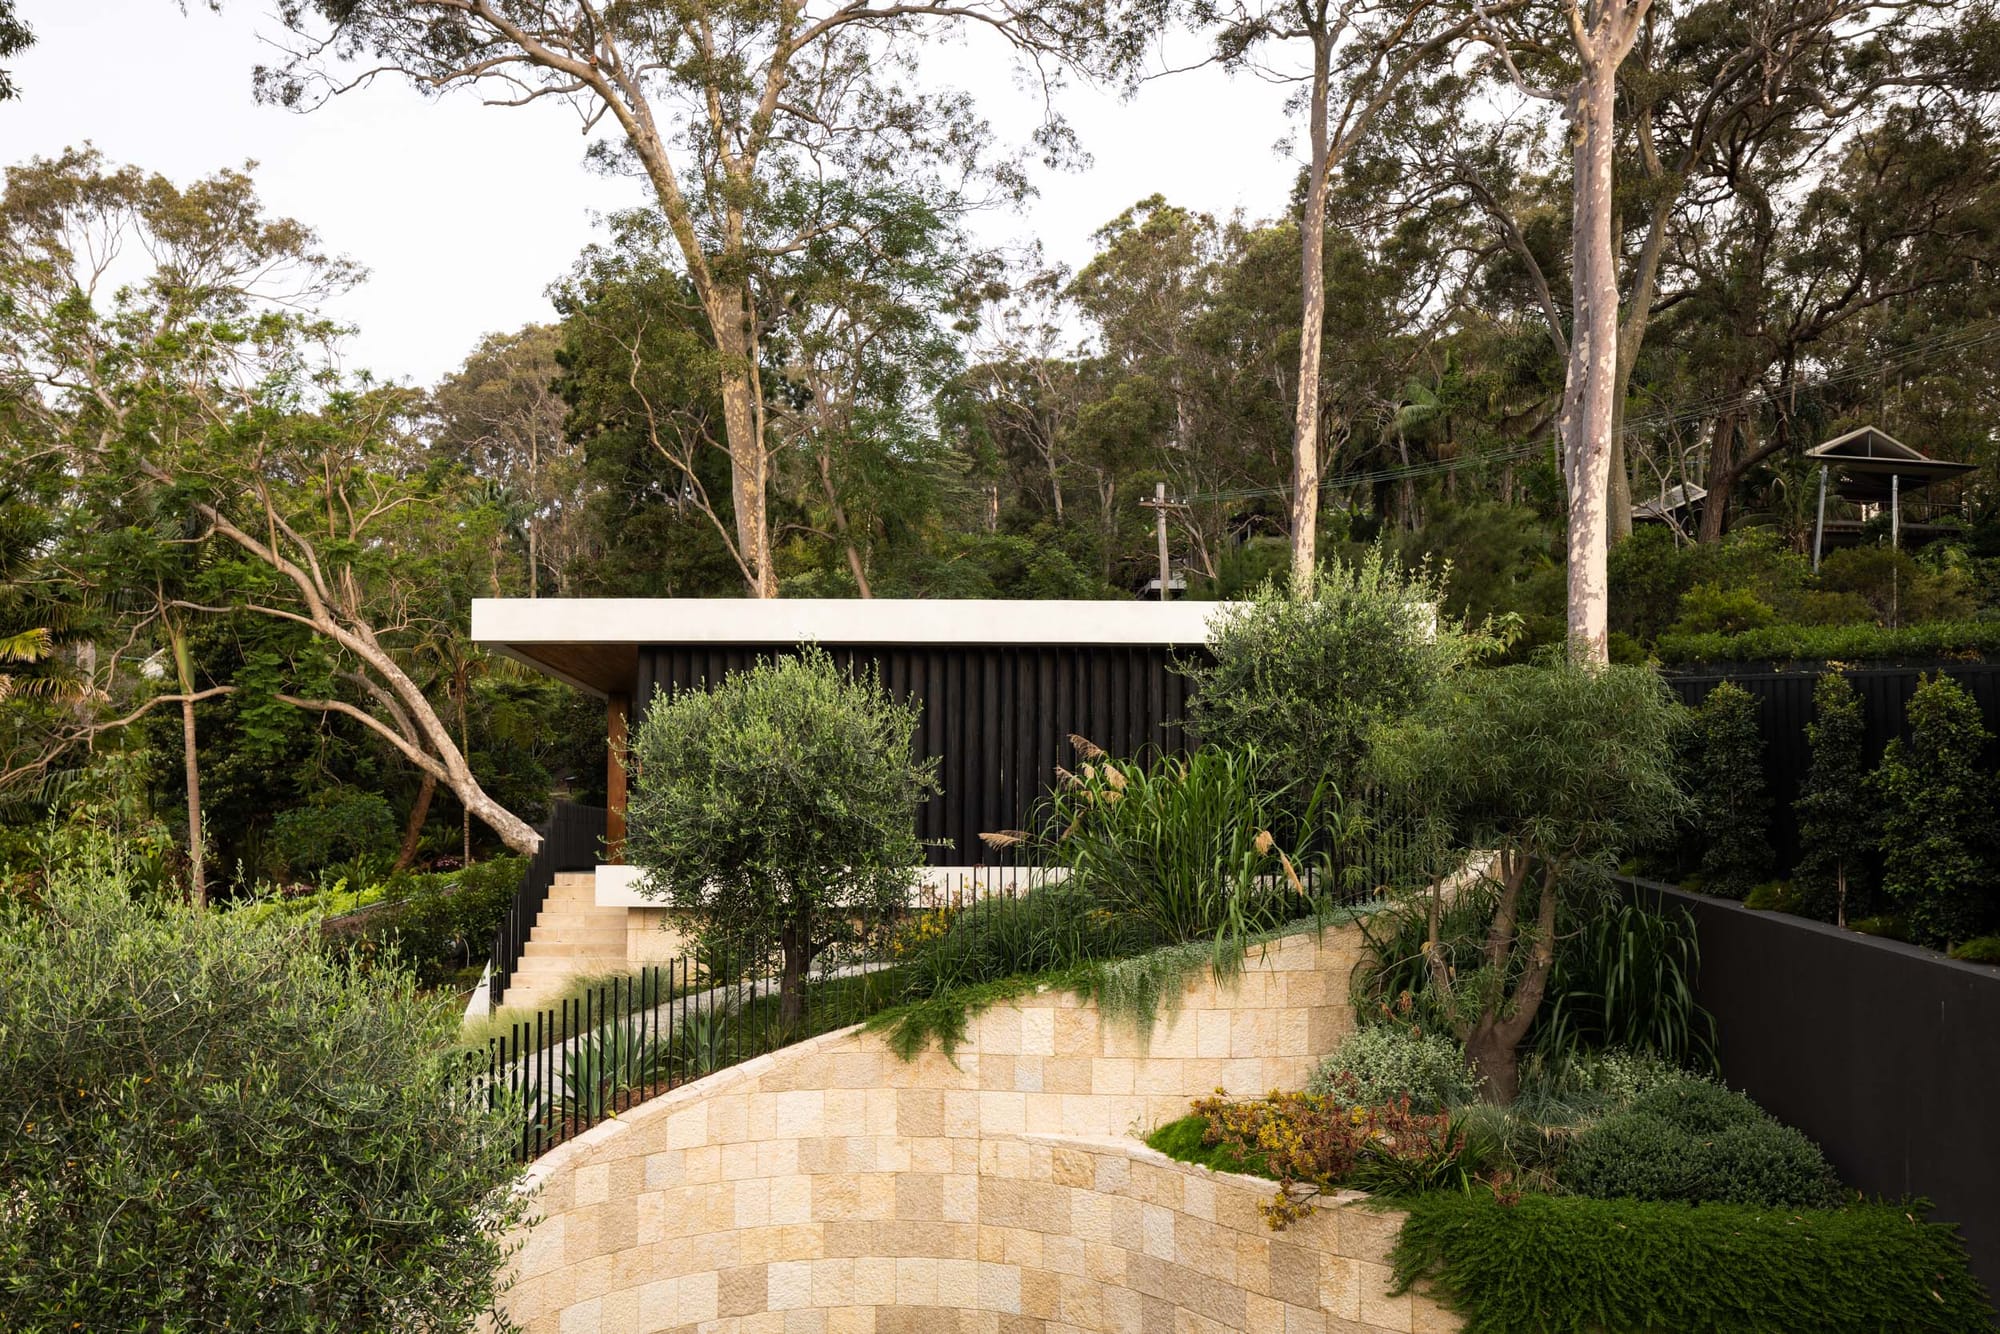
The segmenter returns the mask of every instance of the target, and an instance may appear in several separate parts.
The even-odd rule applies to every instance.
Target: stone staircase
[[[501,1002],[505,1008],[536,1009],[553,1000],[573,978],[627,971],[627,910],[622,907],[599,907],[595,901],[595,876],[587,872],[557,873]]]

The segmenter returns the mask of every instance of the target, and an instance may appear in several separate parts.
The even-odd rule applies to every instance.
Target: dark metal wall
[[[920,755],[938,758],[942,792],[921,811],[918,833],[932,846],[933,865],[990,864],[1008,859],[982,846],[978,834],[1022,827],[1060,765],[1073,768],[1077,761],[1066,737],[1078,733],[1118,756],[1134,756],[1147,747],[1181,749],[1189,682],[1171,666],[1187,654],[1164,648],[1081,647],[1039,648],[998,646],[919,648],[823,645],[838,663],[878,665],[885,685],[898,699],[917,699],[923,707],[916,743]],[[714,682],[790,645],[660,646],[640,648],[634,727],[660,693]]]
[[[1723,1078],[1821,1145],[1846,1182],[1874,1196],[1924,1196],[1936,1204],[1935,1218],[1958,1224],[1988,1295],[2000,1298],[2000,969],[1953,961],[1911,946],[1660,886],[1641,888],[1692,910],[1702,951],[1696,998],[1716,1017]]]
[[[1793,806],[1808,767],[1810,755],[1805,730],[1814,717],[1813,694],[1818,672],[1744,669],[1710,673],[1672,673],[1666,679],[1685,703],[1698,704],[1721,680],[1731,680],[1759,700],[1759,720],[1765,745],[1765,771],[1774,804],[1773,838],[1783,874],[1788,874],[1798,855],[1797,829]],[[1870,764],[1877,762],[1890,739],[1907,734],[1906,706],[1925,672],[1907,667],[1851,669],[1846,673],[1864,704]],[[1958,681],[1982,707],[1988,729],[2000,735],[2000,664],[1950,664],[1936,669]]]

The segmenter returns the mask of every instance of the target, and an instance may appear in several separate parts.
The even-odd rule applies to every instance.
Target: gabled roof
[[[1931,462],[1927,457],[1872,425],[1858,428],[1836,437],[1806,451],[1808,456],[1826,460],[1873,459],[1913,460]]]
[[[1805,451],[1805,455],[1838,473],[1838,494],[1847,499],[1867,503],[1886,503],[1894,491],[1911,492],[1936,482],[1972,471],[1976,465],[1929,458],[1871,425],[1844,434]]]

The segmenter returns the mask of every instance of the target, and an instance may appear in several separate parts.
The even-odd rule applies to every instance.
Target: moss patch
[[[1147,1137],[1144,1143],[1157,1151],[1177,1160],[1207,1167],[1217,1171],[1244,1174],[1271,1178],[1261,1154],[1242,1155],[1226,1143],[1210,1144],[1203,1142],[1210,1124],[1205,1116],[1194,1114],[1164,1125]]]

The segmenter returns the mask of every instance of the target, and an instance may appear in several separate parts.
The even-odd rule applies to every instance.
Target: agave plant
[[[671,1038],[671,1066],[676,1082],[698,1079],[726,1065],[731,1034],[730,1016],[720,1004],[711,1004],[682,1016]]]
[[[642,1037],[638,1027],[629,1021],[608,1023],[567,1043],[562,1059],[560,1108],[564,1114],[591,1123],[616,1110],[618,1094],[664,1082],[669,1065],[667,1049],[661,1041]]]

